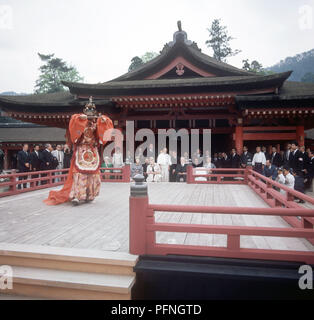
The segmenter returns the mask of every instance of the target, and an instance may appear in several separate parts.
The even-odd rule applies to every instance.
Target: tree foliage
[[[247,59],[242,61],[243,65],[242,69],[246,70],[247,71],[257,73],[263,73],[263,68],[262,64],[255,60],[253,60],[250,64],[249,59]]]
[[[131,63],[128,70],[129,72],[136,69],[146,63],[158,56],[159,55],[155,52],[146,52],[145,54],[140,57],[138,56],[136,56],[131,59]]]
[[[44,64],[40,66],[40,76],[36,82],[35,89],[35,94],[44,93],[52,93],[56,92],[65,91],[65,87],[62,85],[61,81],[67,81],[76,82],[84,80],[79,74],[79,73],[74,66],[69,66],[66,62],[59,58],[54,57],[54,54],[50,54],[46,55],[38,53],[39,57]]]
[[[225,62],[228,57],[234,56],[241,52],[241,51],[237,49],[233,50],[230,45],[230,43],[234,38],[228,35],[227,27],[222,25],[220,19],[214,19],[212,23],[210,28],[207,29],[209,33],[209,39],[205,42],[208,48],[211,48],[213,51],[213,57],[219,61]]]
[[[131,59],[131,63],[128,69],[129,72],[136,69],[142,65],[143,65],[143,62],[141,58],[137,56],[136,56]]]
[[[267,68],[267,69],[277,73],[293,70],[293,72],[289,79],[291,81],[302,81],[302,78],[308,73],[314,73],[314,49],[298,54],[292,57],[288,57],[271,67]]]

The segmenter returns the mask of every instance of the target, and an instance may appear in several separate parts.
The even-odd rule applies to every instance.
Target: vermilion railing
[[[187,178],[186,180],[188,184],[247,184],[247,175],[248,171],[242,168],[230,169],[209,169],[200,167],[194,168],[191,166],[187,166]]]
[[[314,264],[314,252],[310,251],[277,250],[265,249],[255,249],[241,248],[240,241],[240,236],[257,236],[274,237],[305,238],[309,240],[314,240],[314,233],[313,224],[309,223],[300,224],[299,227],[282,228],[272,227],[258,227],[214,225],[183,224],[177,223],[159,223],[155,221],[155,212],[165,212],[169,213],[174,212],[208,214],[256,215],[266,215],[293,218],[297,216],[306,221],[312,221],[314,214],[314,209],[290,207],[256,208],[197,206],[165,205],[150,204],[147,191],[143,182],[135,180],[136,184],[131,186],[130,207],[130,253],[139,255],[144,254],[167,255],[172,254],[202,256],[237,258],[260,259],[294,261],[298,261],[310,264]],[[219,234],[223,234],[227,236],[227,247],[221,247],[156,243],[156,232],[165,232]],[[252,170],[247,170],[246,174],[248,181],[260,180],[260,176],[254,175]],[[304,199],[309,200],[310,203],[314,202],[313,199],[304,195]],[[292,194],[297,197],[303,196],[298,192]],[[270,179],[266,178],[269,186],[271,183]]]
[[[304,202],[314,206],[314,198],[299,192],[293,189],[281,184],[254,171],[250,169],[248,172],[248,184],[252,189],[256,193],[272,208],[287,208],[296,210],[305,208],[293,201],[296,199],[299,199],[304,201]],[[291,216],[283,215],[282,218],[293,227],[300,228],[304,227],[313,229],[314,223],[314,217],[304,217],[295,213],[295,216]],[[314,246],[314,236],[313,239],[308,239]]]
[[[102,182],[130,182],[130,166],[128,165],[126,165],[120,168],[101,168],[101,178]]]
[[[0,176],[0,177],[4,181],[0,183],[0,197],[4,197],[26,192],[63,185],[66,179],[69,169],[56,169],[58,170],[38,171],[34,172],[18,173],[13,173]],[[115,168],[105,169],[101,168],[101,182],[130,182],[130,169],[129,164],[120,168]]]

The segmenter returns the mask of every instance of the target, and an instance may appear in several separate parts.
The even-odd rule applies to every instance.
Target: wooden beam
[[[295,140],[296,138],[296,134],[295,132],[293,133],[244,133],[243,136],[243,140],[245,141],[264,140],[275,140],[273,141],[280,140]]]

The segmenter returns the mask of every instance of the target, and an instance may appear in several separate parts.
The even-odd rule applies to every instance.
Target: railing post
[[[232,250],[239,250],[240,248],[240,235],[229,235],[228,233],[227,238],[227,249]]]
[[[16,181],[17,176],[16,175],[16,171],[13,171],[12,176],[11,175],[10,180],[12,184],[11,188],[10,188],[12,193],[15,193],[17,189],[16,187],[17,183],[17,179]]]
[[[123,169],[123,182],[130,182],[130,166],[129,164],[125,164],[124,168]]]
[[[187,168],[187,176],[186,180],[187,184],[192,184],[194,182],[193,177],[193,167],[192,165],[188,165]]]
[[[149,214],[148,205],[149,201],[148,196],[147,184],[144,180],[144,175],[137,175],[133,178],[136,184],[131,184],[130,190],[129,207],[129,250],[131,254],[141,255],[146,253],[146,229],[147,217]]]
[[[249,172],[248,168],[245,168],[244,173],[244,183],[247,184],[248,184],[248,178]]]

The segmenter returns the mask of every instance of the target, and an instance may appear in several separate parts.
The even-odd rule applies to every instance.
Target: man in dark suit
[[[235,148],[233,148],[231,152],[230,160],[230,164],[231,168],[239,168],[240,166],[241,159],[239,155],[237,153]]]
[[[184,157],[181,157],[180,160],[180,164],[179,162],[176,166],[176,181],[179,182],[186,182],[187,168],[187,166],[186,161]]]
[[[40,171],[41,165],[41,156],[40,149],[39,145],[35,145],[34,150],[35,151],[31,152],[30,157],[31,171],[36,172],[36,171]],[[33,175],[32,176],[32,180],[33,178],[37,178],[40,176],[37,174]],[[36,185],[39,185],[39,183],[37,180]]]
[[[264,167],[263,171],[263,175],[267,177],[268,178],[270,178],[275,181],[277,177],[278,173],[278,167],[274,166],[276,165],[271,164],[270,160],[266,160],[266,165]]]
[[[293,171],[297,173],[297,175],[301,175],[304,166],[303,162],[304,162],[302,155],[298,147],[298,143],[297,142],[293,142],[291,145],[291,150],[289,158],[289,167],[293,169]]]
[[[308,152],[309,160],[307,164],[305,174],[306,172],[306,188],[310,188],[311,187],[314,176],[314,151],[309,150]]]
[[[291,144],[287,144],[285,149],[284,156],[283,162],[284,160],[284,165],[289,165],[289,161],[291,152],[292,152],[291,148]]]
[[[245,168],[249,165],[252,165],[253,156],[254,155],[249,152],[248,153],[248,149],[245,145],[243,148],[243,154],[241,156],[241,167]]]
[[[43,171],[52,170],[53,168],[54,162],[54,158],[51,152],[53,149],[50,143],[45,145],[45,149],[41,154],[41,170]],[[47,184],[47,180],[43,181],[42,180],[42,184]],[[47,176],[47,174],[42,174],[42,178],[43,177]]]
[[[222,153],[221,166],[223,168],[230,168],[230,160],[225,152]]]
[[[0,149],[0,174],[2,173],[4,166],[4,161],[5,155],[1,148]]]
[[[24,144],[23,147],[23,149],[18,152],[17,157],[17,166],[18,170],[20,173],[29,172],[30,170],[30,156],[28,152],[28,148],[29,148],[28,144]],[[20,175],[19,180],[25,180],[27,179],[27,175],[23,176],[21,176]],[[28,184],[24,183],[23,186],[23,188],[26,188]],[[18,188],[19,189],[21,189],[22,187],[19,183]]]
[[[271,164],[277,167],[277,168],[281,167],[282,163],[281,155],[277,152],[277,148],[276,147],[272,147],[272,152],[270,160]]]

